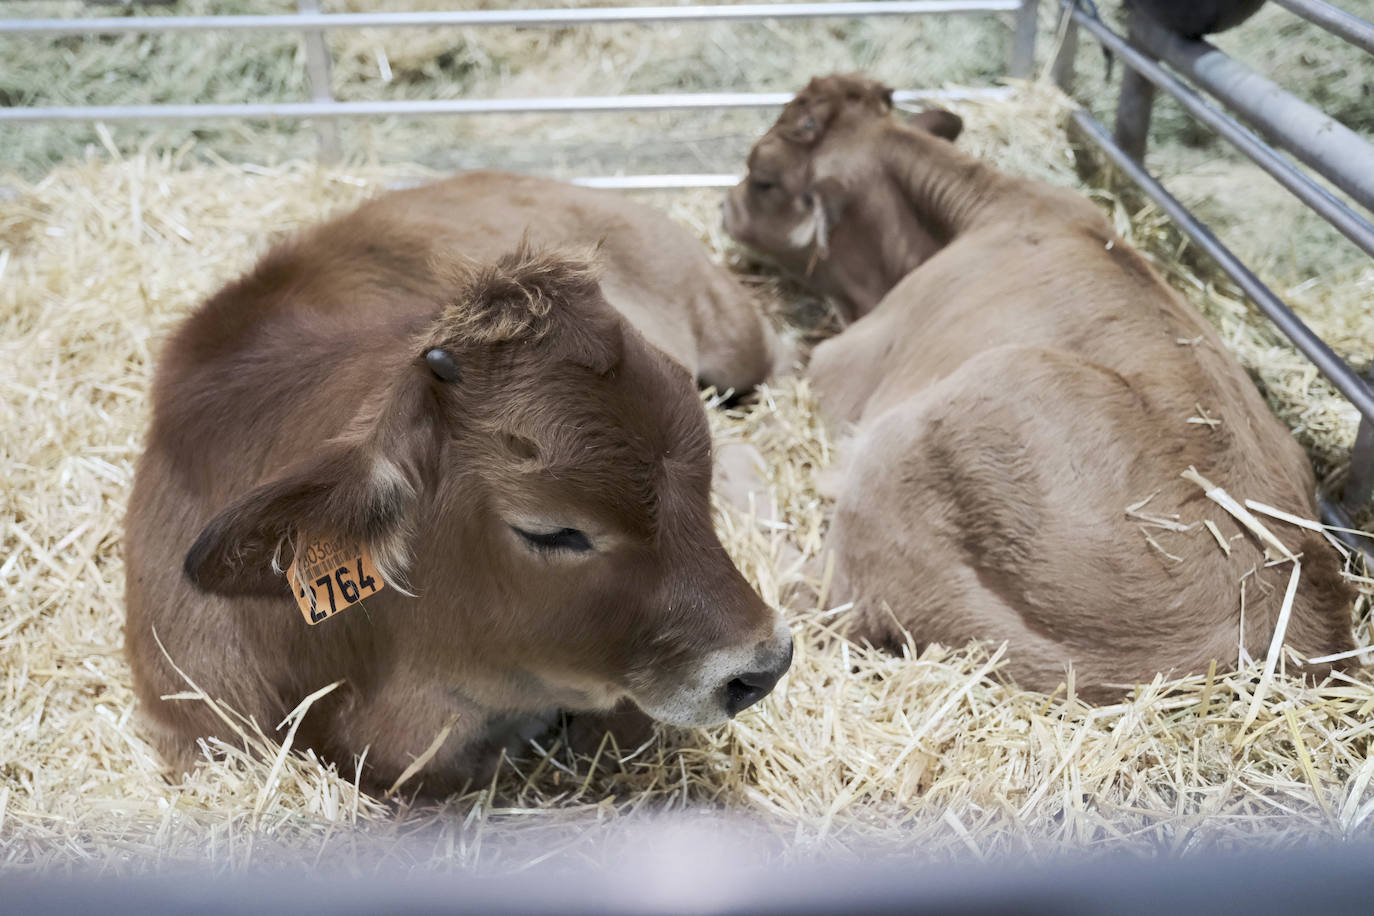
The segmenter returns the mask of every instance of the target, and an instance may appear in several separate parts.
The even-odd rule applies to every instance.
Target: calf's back
[[[882,258],[836,242],[851,220],[882,212],[864,200],[874,194],[902,200],[938,247],[891,288],[872,311],[815,350],[808,372],[828,418],[853,434],[829,543],[837,554],[836,600],[855,600],[854,633],[881,643],[960,643],[974,637],[1010,642],[1007,670],[1024,686],[1052,690],[1073,664],[1082,693],[1099,698],[1160,673],[1186,674],[1267,650],[1289,577],[1289,566],[1271,567],[1261,544],[1181,473],[1192,467],[1230,492],[1305,517],[1315,517],[1313,476],[1305,455],[1207,323],[1177,296],[1087,201],[1060,189],[1004,175],[959,152],[947,139],[896,122],[858,99],[882,98],[854,77],[833,77],[807,87],[812,99],[834,93],[829,133],[791,146],[770,132],[769,156],[812,182],[813,211],[830,213],[828,248],[812,257],[850,259],[833,277],[882,270]],[[1269,523],[1303,558],[1302,577],[1286,642],[1310,658],[1351,649],[1349,601],[1335,555],[1321,540],[1275,520]],[[736,196],[741,209],[755,200],[740,187]],[[848,174],[882,176],[856,185]],[[890,219],[880,229],[902,232]]]

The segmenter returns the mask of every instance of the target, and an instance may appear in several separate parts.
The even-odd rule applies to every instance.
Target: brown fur
[[[661,267],[668,285],[640,302],[699,316],[709,275],[692,284],[691,252],[648,253],[639,265],[615,225],[621,203],[608,204],[599,266],[520,240],[522,203],[501,214],[499,188],[546,188],[548,184],[496,175],[480,194],[481,176],[467,176],[429,189],[388,195],[281,246],[195,311],[169,340],[155,380],[153,421],[126,517],[127,645],[137,690],[159,746],[178,766],[190,762],[197,740],[222,728],[205,703],[160,698],[187,689],[174,664],[209,694],[272,729],[305,695],[337,679],[345,683],[311,710],[297,739],[349,770],[366,749],[365,782],[385,787],[456,717],[453,734],[418,778],[427,792],[443,792],[482,772],[522,718],[558,709],[606,711],[625,698],[680,724],[724,718],[731,679],[779,676],[790,656],[790,637],[729,561],[712,528],[709,507],[711,456],[706,417],[687,370],[648,342],[601,294],[605,284],[648,286]],[[328,536],[368,544],[389,587],[315,627],[306,627],[279,570],[306,536]],[[533,548],[511,526],[541,531],[577,528],[595,547],[584,554]],[[589,214],[578,191],[564,207],[547,200],[545,230]],[[447,382],[429,370],[425,355],[437,347],[450,355],[458,376]],[[763,367],[721,365],[718,370],[746,381]],[[721,358],[724,328],[704,348]]]
[[[754,300],[728,272],[711,262],[699,240],[664,216],[617,193],[582,188],[539,178],[492,172],[470,172],[433,186],[392,194],[371,205],[378,214],[399,213],[412,227],[444,235],[459,234],[465,256],[487,263],[511,250],[525,234],[537,246],[565,247],[570,244],[597,247],[602,270],[600,281],[603,294],[648,340],[688,368],[701,384],[744,393],[769,376],[778,357],[778,342]]]
[[[1260,545],[1180,473],[1192,466],[1233,494],[1314,518],[1314,480],[1306,457],[1204,320],[1173,293],[1088,201],[1067,191],[1004,175],[956,150],[947,119],[931,114],[907,126],[867,103],[841,102],[856,76],[813,81],[804,94],[833,96],[838,107],[825,134],[798,145],[770,130],[750,159],[766,150],[770,172],[793,176],[791,187],[821,197],[811,207],[845,215],[830,224],[830,251],[787,250],[786,259],[820,258],[815,286],[840,298],[865,318],[816,349],[809,373],[829,419],[855,430],[829,542],[837,556],[837,599],[855,599],[854,632],[877,643],[898,644],[908,630],[918,643],[960,644],[972,637],[1009,642],[1008,672],[1025,687],[1052,690],[1072,663],[1084,695],[1101,698],[1161,673],[1181,675],[1235,663],[1239,644],[1257,658],[1267,650],[1290,569],[1267,569]],[[1287,633],[1287,643],[1310,658],[1352,649],[1349,588],[1340,580],[1336,555],[1320,540],[1275,521],[1276,532],[1303,555],[1303,578]],[[765,203],[747,183],[734,191],[733,223],[746,241],[788,233],[763,227],[787,206],[776,193]],[[1149,496],[1139,513],[1192,525],[1182,533],[1126,511]],[[1229,558],[1200,523],[1205,518],[1232,540]],[[1188,423],[1202,411],[1219,424]],[[922,127],[944,124],[941,137]]]

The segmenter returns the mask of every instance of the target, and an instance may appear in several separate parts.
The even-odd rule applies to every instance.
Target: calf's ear
[[[402,405],[398,401],[423,399],[423,386],[414,385],[407,398],[388,397],[383,408],[278,477],[241,495],[209,522],[186,554],[183,566],[187,578],[201,590],[222,595],[280,596],[290,593],[285,571],[308,538],[329,538],[349,544],[365,545],[387,584],[404,592],[414,513],[429,457],[436,448],[432,422],[425,419],[421,404]]]
[[[775,126],[783,138],[793,143],[807,147],[814,146],[825,133],[835,113],[835,100],[826,94],[804,92],[785,105]]]
[[[962,119],[954,113],[940,109],[929,109],[914,115],[910,118],[910,123],[916,127],[952,142],[960,135],[963,125]]]

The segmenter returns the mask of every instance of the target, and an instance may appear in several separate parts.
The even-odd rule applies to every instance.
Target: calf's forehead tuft
[[[876,103],[883,107],[890,107],[892,91],[889,87],[860,73],[846,73],[813,78],[801,95],[817,99],[826,99],[837,101]]]
[[[843,111],[860,113],[873,116],[886,116],[892,109],[892,89],[861,74],[836,74],[813,78],[801,92],[785,105],[778,119],[769,132],[801,147],[813,147],[826,137],[835,118]]]
[[[516,250],[489,264],[445,271],[462,274],[455,278],[457,289],[432,329],[428,346],[494,344],[518,340],[537,341],[549,335],[555,324],[555,312],[576,307],[580,303],[599,294],[599,272],[590,252],[583,254],[554,250],[540,249],[523,242]]]

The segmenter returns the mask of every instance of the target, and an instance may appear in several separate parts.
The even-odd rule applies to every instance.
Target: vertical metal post
[[[1034,62],[1039,0],[1022,0],[1016,16],[1009,63],[1009,76],[1016,78],[1030,78]]]
[[[1128,66],[1124,67],[1114,129],[1114,137],[1117,143],[1132,159],[1143,163],[1148,145],[1148,135],[1155,95],[1155,86]],[[1137,19],[1141,14],[1133,11],[1129,15],[1129,26],[1128,33],[1132,46],[1145,53],[1137,41]]]
[[[1349,470],[1341,495],[1340,506],[1353,516],[1359,513],[1374,501],[1374,420],[1367,416],[1362,416],[1351,455]],[[1374,389],[1374,364],[1371,364],[1367,376],[1368,381]]]
[[[1061,7],[1062,13],[1057,32],[1059,45],[1051,65],[1050,74],[1054,82],[1067,94],[1071,94],[1075,77],[1075,67],[1078,44],[1078,27],[1072,16],[1073,7],[1075,0],[1064,0]]]
[[[330,53],[322,30],[303,31],[307,73],[312,102],[333,102]],[[341,155],[338,125],[331,119],[323,118],[317,120],[315,126],[318,142],[318,157],[325,162],[336,162]],[[319,0],[297,0],[298,11],[304,13],[320,13]]]

